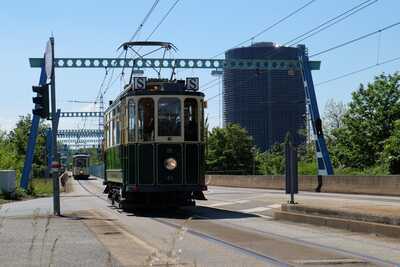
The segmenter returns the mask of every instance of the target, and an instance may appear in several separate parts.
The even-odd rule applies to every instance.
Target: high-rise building
[[[233,59],[261,59],[270,60],[270,67],[266,70],[225,68],[223,79],[223,108],[224,124],[238,123],[247,130],[254,140],[256,146],[262,150],[266,150],[275,144],[283,142],[287,132],[291,132],[295,143],[301,143],[305,141],[303,130],[306,126],[306,110],[304,89],[300,71],[297,64],[288,63],[298,61],[298,49],[290,47],[279,47],[270,42],[254,43],[250,46],[231,49],[225,52],[226,60]]]

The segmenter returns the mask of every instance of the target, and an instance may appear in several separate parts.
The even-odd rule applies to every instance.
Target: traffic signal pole
[[[52,57],[51,76],[51,112],[52,116],[51,121],[52,119],[52,152],[53,160],[51,172],[52,176],[53,184],[53,212],[55,216],[61,215],[60,208],[60,199],[59,176],[59,165],[60,159],[57,150],[57,139],[58,119],[56,107],[56,97],[55,90],[56,86],[55,79],[54,56],[54,38],[52,37],[50,38],[51,46]]]

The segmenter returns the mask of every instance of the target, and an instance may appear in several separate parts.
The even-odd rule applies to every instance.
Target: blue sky
[[[115,57],[118,45],[130,38],[152,4],[152,0],[119,1],[93,0],[78,1],[74,0],[67,1],[41,0],[31,1],[13,0],[0,3],[0,71],[2,96],[0,100],[0,129],[11,129],[19,116],[29,113],[33,107],[31,86],[37,83],[39,76],[39,70],[29,68],[28,57],[41,57],[49,36],[53,33],[56,41],[56,57]],[[309,0],[283,0],[277,1],[255,0],[248,1],[208,0],[181,0],[171,14],[156,32],[152,39],[172,42],[180,49],[176,57],[207,58],[227,49],[248,38],[307,2]],[[378,2],[323,32],[305,41],[311,54],[399,21],[400,0],[379,0]],[[254,40],[283,43],[315,26],[363,1],[359,0],[317,0],[301,12]],[[315,58],[322,61],[321,70],[314,72],[314,81],[317,83],[377,62],[378,34],[356,43]],[[95,100],[105,70],[57,69],[57,101],[63,111],[77,111],[94,109],[90,105],[72,104],[67,100]],[[382,72],[391,73],[399,69],[400,60],[346,78],[317,87],[316,91],[321,111],[329,98],[348,102],[351,98],[351,93],[358,85],[372,80],[374,76]],[[400,26],[381,33],[379,55],[380,61],[400,56],[398,45],[400,41]],[[159,4],[142,30],[139,38],[145,38],[153,29],[175,0],[160,0]],[[218,97],[209,102],[210,125],[218,125]],[[190,71],[186,75],[198,75],[203,84],[214,78],[206,71]],[[106,103],[121,91],[121,83],[117,81],[105,96]],[[61,122],[60,128],[81,127],[83,122],[79,120],[66,119]],[[207,97],[218,94],[218,86],[207,90]],[[96,120],[88,120],[87,127],[96,128]]]

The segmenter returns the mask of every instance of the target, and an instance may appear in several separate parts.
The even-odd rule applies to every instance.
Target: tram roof
[[[134,90],[128,85],[124,91],[118,96],[114,99],[112,104],[106,109],[106,112],[111,109],[116,105],[117,105],[120,100],[126,97],[133,96],[160,96],[158,95],[167,96],[194,96],[203,97],[206,95],[202,92],[189,90],[184,90],[186,89],[182,88],[178,90],[162,90],[160,89],[156,90],[150,89],[138,90]],[[170,84],[175,83],[177,82],[175,80],[174,82],[168,81],[160,81],[160,83]]]
[[[79,153],[75,154],[72,156],[73,158],[82,157],[89,157],[91,156],[87,153]]]

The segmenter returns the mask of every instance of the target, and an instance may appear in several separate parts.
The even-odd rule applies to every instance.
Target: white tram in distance
[[[72,172],[75,180],[80,179],[88,179],[90,175],[89,171],[90,161],[90,155],[86,153],[78,153],[74,155],[73,154]]]

